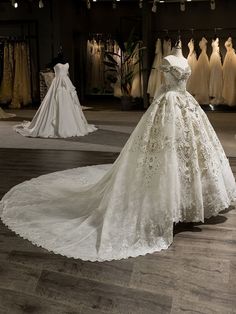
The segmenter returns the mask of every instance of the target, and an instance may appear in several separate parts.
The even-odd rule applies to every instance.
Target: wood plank
[[[52,301],[25,293],[24,291],[18,292],[0,288],[0,314],[23,314],[27,313],[38,314],[85,314],[82,308],[77,307],[75,308],[69,305],[58,304],[57,302]]]
[[[62,256],[47,252],[38,252],[12,251],[9,255],[8,259],[12,262],[22,264],[33,268],[65,273],[65,274],[69,274],[75,277],[86,278],[91,279],[95,281],[128,287],[132,275],[134,259],[130,259],[123,261],[114,261],[99,263],[101,262],[85,262],[85,261],[67,258]]]
[[[172,304],[172,298],[168,296],[157,294],[149,293],[137,290],[97,282],[90,280],[78,278],[59,273],[47,271],[43,271],[38,283],[36,290],[37,294],[51,300],[56,300],[65,304],[72,304],[72,306],[80,305],[84,305],[89,308],[98,309],[110,314],[126,313],[133,314],[161,314],[170,313]]]

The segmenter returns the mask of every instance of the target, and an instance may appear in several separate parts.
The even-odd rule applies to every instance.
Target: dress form
[[[180,40],[178,41],[177,41],[176,45],[172,48],[171,53],[169,56],[165,57],[164,61],[163,59],[163,64],[169,63],[172,66],[177,66],[183,68],[183,69],[187,67],[188,65],[187,59],[185,58],[184,57],[182,53],[182,45]]]

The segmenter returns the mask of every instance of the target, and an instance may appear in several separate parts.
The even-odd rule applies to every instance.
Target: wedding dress
[[[186,221],[196,222],[217,214],[236,199],[236,189],[234,177],[222,147],[207,117],[197,102],[186,90],[186,81],[191,72],[186,59],[168,56],[162,66],[166,83],[139,122],[114,164],[90,166],[63,171],[41,176],[22,183],[12,188],[3,198],[0,204],[1,220],[13,231],[37,245],[59,254],[84,260],[99,261],[127,258],[167,249],[173,240],[173,222]]]
[[[158,38],[156,43],[155,56],[151,71],[148,82],[148,87],[147,92],[151,98],[153,98],[157,89],[161,86],[162,82],[162,77],[160,69],[160,66],[162,62],[162,49],[161,40]]]
[[[197,101],[201,104],[209,104],[209,88],[210,68],[209,59],[206,52],[207,46],[207,40],[203,37],[199,44],[200,49],[202,50],[200,55],[198,59],[195,71],[195,79],[193,94],[194,94]]]
[[[135,48],[133,54],[132,60],[133,68],[133,74],[131,86],[131,93],[130,93],[133,98],[139,98],[143,96],[143,79],[141,66],[140,49],[140,44],[138,43]]]
[[[7,113],[0,107],[0,119],[7,119],[15,116],[15,114]]]
[[[59,63],[54,66],[55,76],[48,91],[39,108],[31,122],[24,122],[20,125],[15,126],[14,129],[23,136],[53,138],[64,138],[76,136],[83,136],[96,130],[95,126],[88,124],[84,115],[75,89],[68,75],[69,65],[68,63],[64,64]]]
[[[195,77],[195,73],[197,62],[197,58],[196,53],[194,47],[194,41],[195,40],[191,39],[188,44],[189,52],[187,59],[190,67],[191,69],[191,74],[187,82],[187,91],[194,95],[194,88],[195,84],[198,84],[198,81],[197,83]]]
[[[224,59],[223,68],[223,88],[222,95],[226,103],[230,106],[236,106],[236,56],[235,51],[233,48],[232,39],[230,36],[226,42],[225,41],[225,46],[227,51]]]
[[[223,78],[223,73],[221,59],[219,48],[219,40],[217,37],[216,39],[212,41],[212,53],[210,59],[210,73],[209,90],[209,94],[213,99],[211,100],[211,104],[218,105],[216,104],[221,104],[223,103],[222,98]]]

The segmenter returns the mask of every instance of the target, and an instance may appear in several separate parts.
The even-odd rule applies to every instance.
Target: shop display
[[[113,165],[99,165],[74,169],[42,176],[14,187],[2,198],[1,205],[3,222],[11,229],[26,239],[55,253],[84,260],[97,261],[115,260],[147,254],[167,249],[173,240],[173,222],[187,221],[197,222],[218,214],[222,210],[228,207],[236,197],[235,180],[222,147],[207,117],[197,102],[186,90],[186,82],[191,72],[188,62],[182,55],[180,43],[177,44],[170,55],[164,58],[162,69],[164,73],[166,85],[165,92],[161,91],[143,116]]]

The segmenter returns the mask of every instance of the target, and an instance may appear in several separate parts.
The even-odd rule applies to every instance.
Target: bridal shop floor
[[[216,217],[209,219],[203,224],[180,224],[175,227],[174,241],[169,250],[132,259],[100,263],[69,259],[34,246],[28,241],[17,236],[0,223],[0,314],[36,313],[41,314],[152,314],[180,313],[229,314],[236,313],[236,212],[233,205]],[[100,127],[98,131],[85,137],[66,139],[40,139],[26,138],[13,132],[12,126],[23,120],[31,119],[36,111],[30,110],[14,111],[18,116],[10,120],[0,120],[0,193],[1,197],[13,186],[23,181],[39,175],[80,166],[113,162],[144,112],[125,112],[114,110],[98,110],[97,108],[85,111],[86,118]],[[208,116],[216,131],[223,145],[235,175],[236,175],[236,113],[227,113],[209,112]]]

